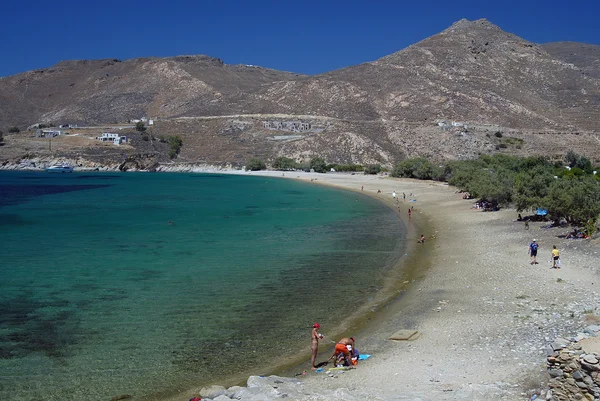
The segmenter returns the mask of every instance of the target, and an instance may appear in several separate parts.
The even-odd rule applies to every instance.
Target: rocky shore
[[[42,171],[52,165],[60,163],[67,163],[72,165],[75,171],[80,171],[147,172],[196,172],[201,173],[228,172],[243,171],[235,168],[229,164],[221,166],[202,163],[163,163],[158,161],[157,155],[153,154],[136,154],[128,156],[119,161],[112,161],[107,160],[97,161],[76,157],[77,158],[62,157],[36,156],[29,158],[21,158],[0,164],[0,170]]]

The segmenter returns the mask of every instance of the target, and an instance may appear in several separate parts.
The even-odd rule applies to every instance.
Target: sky
[[[562,1],[467,0],[463,1],[422,0],[318,1],[273,0],[235,1],[230,0],[162,1],[114,0],[92,1],[88,0],[22,1],[4,0],[0,9],[0,77],[40,68],[47,68],[63,60],[116,58],[122,60],[140,57],[163,57],[179,55],[204,54],[219,58],[228,64],[248,64],[305,74],[315,74],[378,59],[440,32],[462,18],[473,20],[485,18],[507,31],[533,42],[573,41],[600,45],[600,0]]]

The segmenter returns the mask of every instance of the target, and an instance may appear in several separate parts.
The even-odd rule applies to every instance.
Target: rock
[[[587,327],[586,326],[586,330],[590,331],[591,332],[599,332],[600,330],[600,325],[591,325]]]
[[[562,341],[556,341],[551,344],[551,346],[554,351],[558,351],[563,349],[567,347],[569,341],[561,339],[556,339],[559,340],[564,340]]]
[[[592,354],[587,354],[583,356],[583,361],[584,361],[589,364],[598,364],[598,359]]]
[[[224,395],[221,395],[215,398],[213,398],[213,401],[231,401],[231,398],[228,397]]]
[[[214,385],[210,386],[201,388],[200,392],[200,396],[203,398],[208,398],[213,399],[221,395],[225,395],[226,391],[225,387],[217,385]]]
[[[549,369],[548,372],[551,377],[562,377],[564,373],[561,369]]]
[[[572,375],[572,377],[576,380],[583,380],[583,376],[584,377],[581,371],[577,370],[575,370]]]
[[[588,385],[583,382],[579,381],[577,381],[576,384],[579,388],[586,389],[588,388]]]

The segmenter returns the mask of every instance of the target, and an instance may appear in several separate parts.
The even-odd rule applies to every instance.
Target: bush
[[[290,158],[284,157],[278,157],[273,163],[273,167],[275,170],[286,171],[294,170],[298,168],[298,163],[294,160]]]
[[[178,136],[169,136],[167,141],[170,147],[169,153],[169,157],[172,159],[176,157],[180,152],[183,143],[182,139]]]
[[[246,168],[246,170],[255,171],[263,170],[266,169],[266,165],[262,159],[254,158],[253,158],[247,163]]]
[[[407,159],[398,164],[394,169],[392,173],[392,177],[404,177],[409,178],[428,179],[432,179],[434,175],[435,171],[434,167],[427,159],[423,158],[413,158],[411,159]]]
[[[3,144],[4,139],[3,137],[3,133],[4,132],[0,131],[0,144]]]
[[[14,126],[12,128],[11,126],[8,130],[9,133],[19,133],[20,131],[20,129],[18,127]]]
[[[324,173],[327,171],[327,167],[325,162],[323,158],[317,157],[313,157],[310,161],[310,166],[309,164],[310,169],[311,169],[318,173]]]
[[[364,167],[364,174],[372,174],[370,175],[378,174],[380,171],[381,173],[381,165],[377,164],[371,164]]]
[[[494,133],[495,137],[500,138],[502,138],[503,135],[502,132],[498,131]]]
[[[136,131],[142,132],[146,131],[145,123],[142,121],[140,121],[136,123],[135,126]]]

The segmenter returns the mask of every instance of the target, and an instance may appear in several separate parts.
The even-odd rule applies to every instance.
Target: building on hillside
[[[149,119],[146,117],[142,117],[139,119],[131,119],[130,118],[129,123],[134,124],[138,124],[136,123],[142,122],[145,124],[149,125],[153,125],[154,124],[154,120],[153,119]]]
[[[44,129],[37,129],[35,133],[35,136],[41,138],[46,138],[44,137],[52,138],[58,136],[62,134],[62,132],[58,130]]]
[[[127,143],[127,137],[125,136],[120,136],[119,134],[113,133],[103,133],[101,137],[96,137],[96,139],[101,141],[102,142],[111,142],[116,145],[121,145],[119,144]]]
[[[286,131],[299,132],[304,132],[311,131],[312,127],[311,123],[304,122],[300,121],[263,121],[263,127],[270,130]]]

